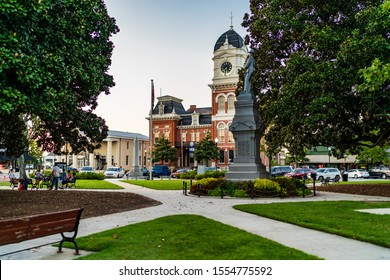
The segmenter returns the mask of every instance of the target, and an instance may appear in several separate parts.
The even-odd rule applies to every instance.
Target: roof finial
[[[233,16],[231,11],[231,17],[230,15],[231,22],[231,26],[230,27],[232,31],[233,29]]]

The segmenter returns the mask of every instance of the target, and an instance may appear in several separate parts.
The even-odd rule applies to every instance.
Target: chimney
[[[194,112],[196,109],[196,105],[190,105],[189,113],[190,112]]]

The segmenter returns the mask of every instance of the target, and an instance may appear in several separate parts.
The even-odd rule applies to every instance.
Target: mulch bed
[[[5,190],[0,192],[0,219],[4,219],[18,217],[47,213],[64,210],[78,208],[85,208],[81,218],[86,218],[99,216],[148,207],[160,205],[162,203],[134,193],[106,191],[80,191],[66,190],[50,191],[46,190],[30,191]]]
[[[341,185],[337,183],[334,183],[328,186],[320,187],[321,186],[316,186],[316,190],[321,191],[344,193],[360,195],[377,196],[390,197],[390,181],[389,184],[379,184],[373,185],[375,184],[369,185],[365,184]]]
[[[161,202],[133,193],[109,191],[79,191],[67,190],[49,191],[45,190],[31,191],[4,190],[0,192],[0,220],[15,217],[20,217],[76,208],[85,208],[81,218],[87,218],[116,213],[149,207],[160,205]],[[329,186],[324,187],[316,186],[317,191],[345,193],[360,195],[377,196],[390,197],[390,181],[389,184],[366,185],[362,184],[344,185],[334,183]]]

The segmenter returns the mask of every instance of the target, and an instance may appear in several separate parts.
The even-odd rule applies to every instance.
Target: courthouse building
[[[222,167],[225,167],[234,162],[234,141],[233,136],[229,129],[235,113],[234,102],[236,99],[235,92],[239,79],[238,70],[242,68],[249,53],[242,37],[231,26],[229,30],[222,34],[217,40],[213,49],[213,75],[211,84],[209,84],[210,90],[210,107],[206,107],[198,108],[197,105],[190,105],[190,108],[185,109],[180,98],[168,95],[162,96],[157,98],[158,102],[153,109],[152,114],[152,139],[154,144],[158,138],[164,136],[179,150],[177,167],[188,167],[197,165],[194,159],[190,147],[203,139],[207,133],[210,133],[211,137],[217,144],[220,149],[220,158],[216,164]]]

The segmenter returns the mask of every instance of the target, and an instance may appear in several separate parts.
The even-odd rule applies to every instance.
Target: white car
[[[369,172],[365,170],[361,169],[352,169],[348,171],[348,178],[369,178]]]
[[[110,178],[122,178],[124,176],[125,172],[123,168],[119,167],[108,167],[106,171],[104,173],[105,177]]]
[[[315,171],[317,179],[318,180],[322,182],[324,179],[328,178],[333,181],[339,181],[341,177],[341,175],[340,171],[336,168],[320,168]]]
[[[92,168],[94,167],[89,166],[85,166],[81,168],[79,172],[81,173],[94,172],[96,171]]]

